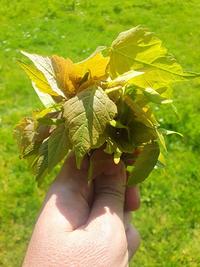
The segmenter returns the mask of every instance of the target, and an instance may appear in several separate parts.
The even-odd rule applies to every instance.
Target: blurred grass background
[[[111,2],[104,0],[61,1],[55,0],[14,0],[10,1],[0,0],[0,145],[0,267],[11,267],[20,266],[44,194],[47,189],[48,182],[38,189],[33,177],[27,167],[26,162],[19,160],[17,147],[12,135],[14,125],[23,117],[31,114],[32,110],[42,107],[31,86],[30,82],[16,62],[17,58],[22,58],[19,51],[21,50],[49,55],[56,54],[78,60],[85,58],[99,45],[109,45],[118,33],[140,24],[147,26],[159,36],[170,51],[185,68],[193,71],[200,72],[200,0],[181,0],[128,0]],[[200,266],[200,196],[200,153],[200,80],[175,86],[175,103],[180,115],[179,119],[166,107],[158,111],[163,127],[184,133],[184,140],[174,136],[168,138],[167,168],[163,170],[155,170],[149,179],[141,185],[142,204],[141,209],[133,215],[133,220],[142,235],[142,245],[130,265],[141,267],[173,267],[184,266],[195,267]]]

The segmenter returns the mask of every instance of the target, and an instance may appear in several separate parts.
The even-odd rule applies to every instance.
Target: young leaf
[[[38,89],[42,92],[51,95],[55,95],[53,96],[59,95],[54,91],[53,91],[48,83],[48,82],[43,73],[34,67],[30,65],[26,64],[21,61],[18,61],[19,64],[22,68],[24,70],[35,85],[37,88]]]
[[[122,151],[121,150],[117,148],[115,152],[114,153],[114,163],[117,164],[120,162],[121,154],[122,156]]]
[[[81,92],[67,101],[64,105],[64,117],[66,121],[66,127],[69,131],[69,136],[75,152],[78,167],[80,167],[81,162],[85,154],[92,148],[99,147],[103,144],[105,140],[105,136],[104,132],[107,124],[114,118],[117,113],[117,108],[115,104],[108,97],[101,88],[93,87],[88,89]]]
[[[53,100],[52,96],[47,93],[45,93],[38,89],[34,82],[32,82],[32,85],[40,100],[45,107],[48,108],[54,105],[55,103],[54,98]]]
[[[121,152],[132,152],[135,146],[130,137],[128,128],[120,128],[114,127],[110,125],[107,125],[106,130],[106,138],[107,146],[106,151],[112,150],[112,152],[111,154],[116,152],[118,148]]]
[[[122,152],[119,148],[117,144],[110,139],[112,138],[107,138],[106,142],[106,146],[104,150],[104,152],[108,153],[109,154],[113,154],[113,159],[116,165],[117,164],[118,164],[120,160],[122,153]]]
[[[55,126],[50,126],[38,123],[38,125],[35,131],[35,135],[33,141],[36,143],[41,143],[50,136],[51,132],[54,130]]]
[[[112,154],[116,151],[117,147],[117,146],[109,136],[106,140],[105,144],[106,144],[104,151],[104,152],[108,154]]]
[[[164,149],[166,152],[167,150],[167,149],[164,136],[163,135],[159,130],[160,129],[156,129],[157,134],[159,141],[159,142]]]
[[[156,166],[162,168],[166,167],[166,163],[164,155],[160,152]]]
[[[154,123],[152,121],[150,116],[148,116],[148,115],[141,106],[137,104],[137,103],[133,101],[129,95],[125,95],[124,98],[125,103],[129,106],[137,120],[140,121],[148,127],[154,127]]]
[[[49,115],[56,112],[54,107],[50,107],[46,108],[40,111],[36,111],[33,113],[33,117],[34,116],[36,120],[39,120],[44,117],[45,119],[45,117],[49,117]]]
[[[51,60],[52,64],[55,74],[56,80],[58,85],[62,90],[66,96],[72,96],[76,93],[76,89],[78,86],[81,79],[81,75],[80,74],[76,69],[75,64],[69,59],[65,59],[62,57],[60,57],[55,55],[51,57]]]
[[[35,132],[35,123],[33,119],[31,118],[24,118],[17,124],[14,130],[14,135],[17,141],[20,152],[22,157],[27,147],[29,147],[32,143],[34,138]]]
[[[131,70],[118,76],[114,79],[110,79],[110,80],[108,79],[105,84],[106,84],[106,87],[109,88],[121,85],[122,86],[127,85],[132,83],[132,82],[135,78],[135,77],[139,76],[143,74],[143,72],[133,71],[135,70]]]
[[[112,120],[108,123],[113,127],[121,129],[125,129],[129,130],[127,126],[123,125],[120,121],[117,121],[113,119],[114,120]]]
[[[63,92],[58,88],[55,78],[55,75],[51,60],[49,57],[39,56],[41,55],[32,54],[22,51],[21,51],[23,55],[24,55],[30,59],[33,62],[37,69],[43,73],[50,86],[54,92],[61,96],[65,98],[65,96]]]
[[[15,132],[21,151],[22,157],[27,158],[30,164],[35,171],[38,179],[42,177],[67,155],[70,148],[75,154],[77,166],[80,167],[83,157],[92,150],[106,145],[105,152],[113,155],[114,163],[119,163],[121,157],[127,165],[136,164],[132,167],[128,165],[127,169],[131,170],[128,185],[135,184],[144,180],[155,166],[164,166],[164,161],[159,149],[159,144],[166,149],[164,136],[175,132],[161,129],[148,103],[163,104],[172,103],[172,83],[200,76],[197,74],[184,72],[182,68],[168,52],[157,37],[142,26],[138,26],[128,31],[120,33],[109,49],[99,47],[93,54],[83,61],[76,63],[58,56],[46,57],[22,52],[36,65],[33,67],[21,62],[22,67],[32,80],[33,87],[44,105],[48,108],[39,113],[34,113],[32,118],[25,118],[17,127]],[[88,175],[92,177],[93,165],[97,162],[91,162]],[[109,56],[104,56],[103,51]]]
[[[45,140],[43,143],[39,144],[35,147],[33,145],[32,150],[32,152],[30,149],[30,153],[26,155],[25,159],[26,158],[27,159],[30,166],[33,172],[36,176],[36,180],[40,183],[41,182],[43,177],[48,173],[48,140]]]
[[[143,93],[149,101],[157,104],[163,104],[171,103],[174,102],[170,99],[165,98],[161,96],[158,92],[153,89],[154,88],[147,87],[143,92]]]
[[[136,145],[134,146],[139,146],[143,144],[158,139],[157,134],[154,128],[150,127],[148,127],[144,124],[139,121],[133,120],[134,121],[130,122],[128,126],[129,126],[130,132],[130,137],[131,141]]]
[[[159,146],[157,142],[153,142],[153,143],[145,145],[142,151],[138,157],[131,172],[130,171],[128,182],[128,186],[131,186],[139,183],[145,180],[151,172],[156,164],[159,156],[160,151]]]
[[[41,145],[41,143],[33,142],[35,143],[31,143],[28,147],[27,146],[23,154],[23,158],[25,159],[29,159],[30,157],[34,156],[34,158],[37,156],[39,149]]]
[[[33,158],[31,159],[29,158],[31,165],[33,171],[36,176],[36,180],[39,182],[41,182],[42,178],[48,173],[48,140],[45,140],[41,145],[39,148],[38,153],[37,155],[33,155]]]
[[[76,67],[77,66],[81,69],[82,75],[82,76],[88,71],[89,71],[92,79],[96,79],[105,78],[107,65],[109,61],[109,57],[104,57],[101,52],[102,51],[96,50],[94,53],[84,60],[80,62],[76,63]]]
[[[48,141],[48,169],[49,171],[53,169],[57,164],[58,163],[67,155],[70,147],[70,141],[69,143],[68,133],[66,129],[64,124],[62,124],[58,126],[51,134]]]
[[[47,126],[55,125],[59,125],[63,123],[65,121],[62,119],[53,118],[41,117],[43,118],[39,118],[38,121],[44,125],[49,125]]]
[[[120,33],[118,37],[113,42],[111,46],[110,53],[110,58],[109,69],[112,79],[123,73],[133,69],[137,71],[142,71],[145,73],[142,75],[137,77],[133,80],[136,85],[143,88],[150,87],[156,89],[164,86],[172,82],[181,81],[191,77],[192,78],[198,76],[193,73],[187,73],[182,70],[182,68],[176,61],[173,57],[168,55],[166,48],[162,47],[162,42],[152,33],[146,29],[140,26],[138,26],[127,31]]]
[[[182,137],[184,136],[180,133],[175,131],[169,130],[163,128],[159,128],[159,132],[166,135],[176,134]]]

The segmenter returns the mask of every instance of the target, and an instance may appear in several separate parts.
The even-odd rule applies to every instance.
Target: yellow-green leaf
[[[48,82],[53,91],[58,95],[64,97],[65,99],[65,96],[63,92],[58,88],[57,83],[55,77],[55,75],[51,60],[49,57],[47,57],[35,54],[31,54],[24,51],[21,51],[23,55],[24,55],[30,59],[38,70],[43,73],[43,74]]]
[[[32,85],[39,98],[43,105],[47,108],[49,108],[55,104],[55,102],[52,96],[47,93],[45,93],[38,89],[38,87],[34,84],[36,83],[32,82]]]
[[[93,148],[100,147],[105,141],[105,133],[106,126],[114,117],[117,113],[117,108],[113,101],[111,101],[101,88],[93,87],[83,91],[70,99],[64,104],[64,117],[66,121],[66,127],[69,131],[69,135],[71,143],[75,152],[78,167],[80,167],[82,160],[84,156],[89,150]]]
[[[168,135],[175,134],[181,136],[179,137],[183,137],[184,136],[180,133],[175,131],[169,130],[163,128],[159,128],[159,132],[163,134]]]
[[[106,87],[109,88],[121,85],[122,86],[127,85],[133,83],[134,78],[143,74],[143,72],[133,71],[135,70],[131,70],[129,71],[124,73],[118,76],[114,79],[108,79],[105,83]]]
[[[144,89],[143,93],[149,101],[157,104],[164,104],[171,103],[174,102],[170,99],[168,99],[164,97],[155,90],[153,88],[147,87],[148,88]]]
[[[43,73],[34,67],[25,63],[21,62],[23,61],[18,61],[19,64],[23,69],[35,85],[41,92],[46,93],[50,95],[57,96],[58,94],[52,90],[48,82]]]
[[[142,88],[151,87],[155,89],[165,86],[170,83],[173,82],[185,80],[187,78],[193,78],[198,76],[197,74],[186,72],[184,72],[182,68],[176,61],[172,56],[167,53],[167,49],[163,46],[161,41],[152,33],[147,29],[140,26],[138,26],[127,31],[120,33],[118,37],[114,40],[111,46],[110,52],[110,56],[109,71],[112,78],[131,70],[132,69],[136,71],[142,71],[145,73],[142,75],[137,77],[133,80],[134,84]]]
[[[135,117],[136,115],[137,120],[142,122],[143,123],[148,127],[154,127],[153,123],[150,116],[148,116],[148,115],[141,106],[140,106],[135,102],[133,101],[129,95],[125,95],[124,98],[125,103],[129,106],[132,111],[134,115]]]
[[[164,149],[166,152],[167,150],[167,149],[164,136],[163,135],[159,130],[160,129],[156,129],[156,130],[158,137],[159,141],[161,145]]]
[[[166,166],[166,161],[164,155],[160,152],[158,159],[157,165],[155,166],[163,168]]]
[[[89,71],[92,79],[97,79],[102,78],[106,75],[106,71],[107,65],[109,61],[109,57],[104,57],[101,52],[102,51],[96,50],[94,53],[84,60],[80,62],[76,63],[76,67],[77,65],[80,69],[83,75],[88,71]]]

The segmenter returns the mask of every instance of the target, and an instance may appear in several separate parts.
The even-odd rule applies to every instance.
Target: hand
[[[139,234],[129,222],[130,218],[130,211],[139,208],[139,195],[137,187],[125,189],[126,178],[126,174],[124,166],[122,162],[117,165],[113,163],[112,157],[100,150],[93,152],[92,158],[94,163],[94,179],[92,184],[88,185],[87,181],[88,159],[85,159],[80,170],[76,169],[75,159],[72,154],[65,163],[60,173],[52,185],[47,195],[33,232],[25,258],[23,266],[26,267],[91,267],[121,267],[128,266],[128,262],[136,251],[139,245]]]

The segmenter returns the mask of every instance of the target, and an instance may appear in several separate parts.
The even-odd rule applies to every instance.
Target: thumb
[[[102,219],[104,214],[107,218],[107,216],[115,214],[114,218],[115,217],[123,222],[124,206],[125,192],[126,174],[124,166],[122,162],[115,164],[112,156],[105,153],[101,150],[96,150],[92,156],[93,167],[94,181],[94,199],[92,208],[89,219],[92,220],[100,216]]]
[[[38,220],[39,224],[44,226],[43,228],[47,229],[48,228],[50,232],[53,227],[56,229],[63,229],[69,232],[74,230],[86,222],[88,218],[90,210],[90,204],[92,196],[92,187],[88,185],[87,180],[87,171],[88,161],[86,157],[84,160],[82,166],[80,170],[77,169],[75,157],[72,152],[68,157],[63,166],[61,171],[53,183],[48,193]],[[55,229],[55,233],[57,232]]]

